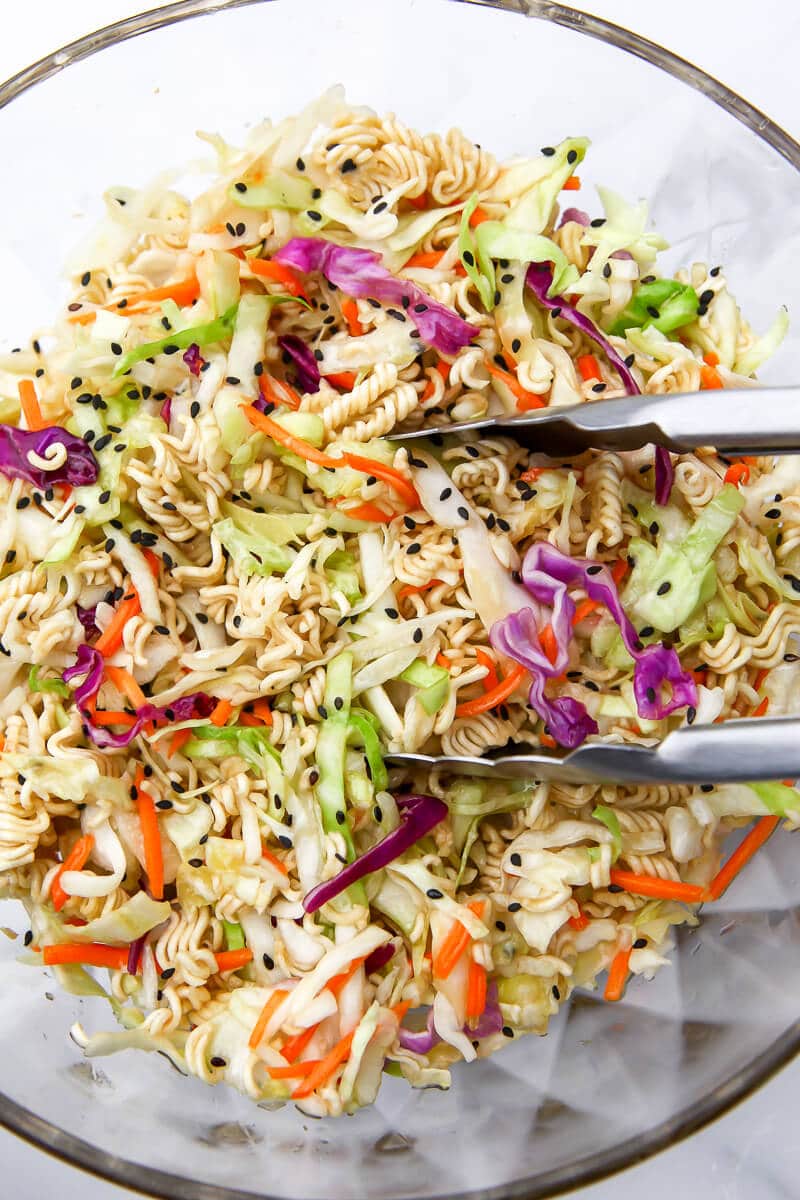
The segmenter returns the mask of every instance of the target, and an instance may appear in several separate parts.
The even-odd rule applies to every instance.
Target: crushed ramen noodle
[[[797,824],[798,794],[786,783],[707,787],[579,785],[390,774],[382,756],[395,750],[480,755],[508,744],[574,747],[587,738],[652,745],[678,725],[797,710],[796,634],[800,633],[800,479],[794,459],[722,459],[711,447],[676,457],[655,448],[548,460],[504,436],[447,436],[449,421],[638,394],[748,386],[787,328],[785,311],[760,335],[742,317],[720,266],[695,263],[669,278],[656,265],[665,241],[649,227],[646,208],[601,187],[588,213],[572,207],[588,142],[579,137],[503,163],[458,131],[425,135],[347,103],[336,88],[295,118],[259,125],[241,148],[202,133],[215,157],[212,185],[190,200],[162,183],[107,193],[105,222],[72,263],[70,300],[53,326],[0,359],[0,694],[0,891],[27,906],[26,961],[50,968],[67,991],[107,996],[121,1029],[72,1032],[88,1055],[131,1047],[164,1052],[181,1070],[263,1101],[295,1101],[310,1115],[336,1115],[373,1102],[384,1071],[418,1086],[448,1087],[452,1063],[486,1056],[527,1032],[541,1034],[575,987],[599,987],[614,1002],[632,974],[649,976],[667,960],[671,926],[692,923],[781,819]],[[720,874],[724,836],[753,822],[737,859]],[[391,437],[399,425],[432,431],[410,451]]]

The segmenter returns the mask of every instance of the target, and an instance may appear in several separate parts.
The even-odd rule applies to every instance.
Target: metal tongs
[[[652,443],[681,454],[705,446],[713,446],[722,454],[775,454],[800,453],[800,386],[781,387],[712,390],[701,393],[646,395],[547,408],[516,416],[502,413],[462,422],[391,433],[392,441],[406,442],[442,434],[477,432],[510,435],[529,449],[553,456],[573,455],[591,448],[626,452]]]
[[[724,723],[678,728],[653,748],[634,744],[588,742],[567,753],[520,746],[493,758],[397,753],[384,756],[388,765],[429,770],[436,768],[460,776],[578,783],[597,782],[673,784],[711,784],[800,778],[800,718],[776,718],[736,719]]]

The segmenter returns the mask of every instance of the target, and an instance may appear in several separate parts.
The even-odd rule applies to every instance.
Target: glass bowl
[[[2,290],[0,306],[4,335],[21,339],[55,311],[60,262],[100,213],[100,194],[111,183],[137,184],[196,155],[195,130],[220,130],[231,138],[264,115],[284,116],[333,82],[344,82],[350,97],[425,130],[457,125],[500,155],[528,151],[576,133],[594,140],[583,179],[608,183],[624,195],[648,197],[655,225],[672,241],[671,262],[724,262],[734,290],[757,329],[766,328],[780,302],[800,308],[800,272],[789,269],[800,244],[800,148],[786,133],[716,81],[659,47],[614,26],[555,4],[507,0],[475,4],[423,0],[186,1],[99,31],[52,55],[0,88],[0,154],[4,163],[33,163],[17,186],[0,192]],[[4,941],[0,1017],[5,1039],[0,1118],[7,1127],[45,1148],[114,1181],[165,1197],[203,1200],[452,1197],[541,1197],[586,1183],[672,1144],[738,1101],[798,1052],[800,1034],[796,998],[800,991],[800,862],[786,834],[775,837],[696,931],[679,930],[672,962],[652,983],[634,980],[621,1004],[608,1005],[592,994],[576,994],[544,1038],[524,1038],[487,1061],[455,1070],[451,1092],[409,1090],[403,1081],[387,1078],[375,1107],[339,1121],[311,1121],[290,1107],[266,1113],[234,1093],[181,1078],[159,1057],[132,1054],[87,1063],[66,1035],[72,1021],[105,1028],[112,1017],[98,1002],[61,995],[47,974],[16,963],[14,943]],[[800,332],[794,330],[764,377],[785,384],[800,379]],[[4,904],[1,923],[23,932],[24,912]]]

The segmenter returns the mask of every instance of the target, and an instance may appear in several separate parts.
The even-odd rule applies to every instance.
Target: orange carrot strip
[[[28,379],[18,381],[18,391],[21,409],[26,421],[28,430],[35,431],[45,428],[47,424],[42,415],[34,383]]]
[[[423,210],[428,207],[429,199],[427,192],[423,192],[421,195],[413,198],[406,196],[405,199],[412,207],[419,210]]]
[[[349,1055],[355,1030],[344,1037],[320,1062],[317,1067],[308,1074],[302,1084],[292,1092],[292,1099],[301,1099],[308,1096],[329,1079]]]
[[[111,969],[124,969],[128,963],[128,947],[116,947],[95,943],[60,943],[43,947],[43,960],[45,965],[63,965],[76,963],[89,966],[104,967]]]
[[[95,839],[91,833],[78,839],[58,869],[52,880],[50,895],[55,910],[60,911],[64,906],[69,898],[60,883],[61,877],[65,871],[80,870],[85,866],[91,854]]]
[[[456,919],[446,936],[432,965],[434,975],[438,978],[444,979],[448,977],[471,940],[468,930]],[[468,906],[471,912],[478,917],[482,917],[484,909],[484,901],[471,902]]]
[[[770,668],[761,668],[758,672],[754,680],[753,685],[754,690],[759,692],[770,672]]]
[[[572,621],[573,626],[577,625],[592,613],[600,606],[600,602],[587,598],[580,602],[576,607]]]
[[[219,952],[215,954],[217,970],[220,973],[238,970],[250,963],[253,959],[253,951],[245,947],[240,949]]]
[[[435,660],[436,665],[440,666],[444,669],[449,671],[451,664],[450,662],[443,653],[437,653]]]
[[[740,462],[730,464],[724,476],[724,482],[737,486],[749,483],[750,473],[750,468],[746,463]]]
[[[347,465],[354,469],[376,477],[393,489],[404,501],[410,509],[417,509],[420,505],[419,497],[412,483],[403,476],[399,471],[376,460],[371,459],[349,452],[345,452],[343,457]]]
[[[242,710],[238,719],[240,725],[253,728],[263,728],[265,723],[253,714]]]
[[[522,411],[547,407],[542,398],[524,389],[517,379],[515,375],[496,366],[487,355],[484,361],[487,370],[492,377],[501,381],[513,394],[517,402],[517,408]]]
[[[589,919],[582,911],[576,916],[572,916],[568,919],[568,923],[573,930],[580,931],[586,928],[589,924]]]
[[[766,816],[759,819],[714,877],[708,887],[709,898],[713,900],[719,899],[734,879],[776,829],[780,820],[780,816]]]
[[[128,727],[134,725],[136,721],[136,717],[126,711],[96,710],[91,714],[93,723],[101,727],[106,727],[116,725],[122,725]]]
[[[288,870],[282,861],[273,854],[267,849],[262,846],[262,858],[269,863],[283,874],[288,876]]]
[[[718,373],[714,367],[705,365],[700,368],[701,390],[714,390],[723,388],[723,383]]]
[[[455,710],[455,715],[459,717],[472,717],[496,707],[503,703],[516,689],[526,673],[525,668],[518,663],[500,684],[498,688],[486,692],[478,698],[460,703]]]
[[[536,481],[545,469],[540,467],[535,467],[527,469],[520,477],[524,482],[532,483]]]
[[[483,1013],[486,1007],[487,995],[487,973],[483,965],[471,959],[469,966],[466,1011],[467,1021],[477,1021]]]
[[[295,1063],[310,1042],[317,1031],[320,1023],[316,1023],[295,1036],[288,1038],[282,1047],[280,1053],[285,1058],[288,1063]]]
[[[146,560],[152,575],[157,580],[159,576],[160,566],[161,561],[158,556],[149,547],[142,550],[143,556]]]
[[[302,280],[292,268],[272,260],[255,258],[246,260],[248,268],[255,275],[281,284],[287,293],[307,299]]]
[[[541,745],[547,748],[555,749],[557,746],[555,739],[550,735],[544,732],[539,735],[539,741]]]
[[[469,219],[469,224],[473,229],[486,221],[490,219],[485,210],[479,205],[477,205]]]
[[[550,622],[539,631],[539,638],[542,649],[551,664],[554,664],[558,656],[558,644]]]
[[[400,1024],[411,1007],[411,1002],[407,1000],[391,1006],[391,1010],[395,1015]]]
[[[268,998],[251,1033],[248,1044],[251,1049],[256,1049],[260,1043],[267,1026],[271,1018],[288,993],[285,989],[275,989]]]
[[[412,255],[405,263],[403,269],[432,269],[438,266],[439,263],[444,255],[445,251],[435,251],[431,252],[422,252]]]
[[[443,359],[440,358],[435,367],[435,369],[441,376],[444,382],[448,382],[450,372],[452,364]]]
[[[753,717],[761,717],[766,715],[769,706],[769,697],[764,697],[752,714]]]
[[[350,979],[363,964],[366,960],[366,955],[354,960],[345,971],[338,974],[330,979],[325,986],[334,996],[338,996],[341,991]]]
[[[344,298],[340,300],[340,309],[348,327],[348,331],[351,337],[360,337],[365,331],[363,326],[358,318],[358,309],[357,302],[351,298]]]
[[[200,285],[196,275],[181,281],[156,288],[144,291],[128,299],[128,303],[123,311],[136,312],[143,306],[154,306],[167,300],[171,300],[180,307],[187,306],[200,295]],[[119,303],[107,306],[110,311],[119,311]]]
[[[486,693],[500,686],[500,681],[495,664],[491,657],[481,647],[475,647],[476,659],[479,664],[487,668],[487,674],[481,682]]]
[[[598,362],[594,354],[586,354],[578,357],[576,362],[580,375],[584,381],[595,380],[601,380],[601,374]]]
[[[188,728],[184,728],[176,731],[171,737],[168,748],[168,757],[171,757],[178,753],[186,743],[192,737],[192,729]]]
[[[148,703],[147,699],[132,674],[123,668],[108,665],[105,669],[105,674],[117,691],[127,699],[135,709],[141,707]]]
[[[163,850],[157,812],[153,798],[143,787],[145,776],[141,765],[136,771],[134,786],[137,794],[137,807],[143,838],[144,861],[150,889],[155,899],[159,900],[163,898],[164,875]]]
[[[129,584],[129,590],[116,610],[107,628],[100,636],[95,644],[95,649],[104,657],[111,657],[122,643],[123,631],[127,622],[141,611],[141,606],[138,594],[133,586]]]
[[[283,1067],[268,1067],[267,1070],[270,1077],[274,1079],[295,1078],[301,1078],[308,1075],[313,1071],[318,1068],[322,1060],[310,1060]]]
[[[263,400],[276,406],[284,405],[296,411],[300,406],[302,398],[291,386],[284,381],[278,381],[269,376],[263,375],[259,379],[259,390]]]
[[[273,725],[273,717],[271,707],[269,702],[265,697],[252,702],[252,712],[261,720],[264,725],[269,726]]]
[[[366,521],[376,523],[387,523],[393,520],[398,514],[384,511],[378,505],[371,502],[363,502],[359,504],[344,510],[345,515],[349,516],[356,520]]]
[[[704,363],[713,368],[719,365],[720,359],[716,352],[712,351],[708,351],[703,356]]]
[[[625,576],[629,568],[627,560],[623,558],[617,560],[611,570],[612,577],[615,583],[619,584]]]
[[[410,595],[419,594],[443,583],[443,581],[437,579],[433,579],[421,585],[406,585],[399,590],[397,594],[398,601],[399,601]]]
[[[613,867],[610,872],[610,882],[633,894],[656,899],[674,900],[685,903],[701,903],[705,896],[704,889],[698,885],[641,875]]]
[[[571,175],[565,182],[562,188],[565,191],[576,191],[581,189],[581,178],[575,175]]]
[[[307,461],[323,467],[343,467],[343,459],[335,459],[325,454],[306,441],[288,431],[276,421],[252,406],[242,404],[242,411],[254,427],[266,434],[286,449]]]
[[[232,712],[233,708],[232,704],[226,699],[221,699],[216,704],[209,717],[210,722],[216,726],[221,727],[225,725]]]
[[[619,1001],[623,995],[628,974],[631,949],[628,948],[617,953],[612,961],[609,971],[604,996],[605,1000],[611,1002]]]
[[[357,375],[353,372],[339,372],[327,375],[324,377],[332,386],[350,391],[355,387]]]

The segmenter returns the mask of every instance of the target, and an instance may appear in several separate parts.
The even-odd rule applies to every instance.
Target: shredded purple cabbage
[[[81,714],[86,734],[98,748],[126,748],[149,722],[177,722],[208,717],[215,707],[215,700],[205,693],[200,692],[187,695],[176,700],[171,705],[161,706],[147,704],[135,710],[135,721],[130,727],[116,734],[107,728],[96,725],[87,710],[82,708]]]
[[[392,306],[417,329],[422,340],[446,355],[454,355],[473,340],[479,331],[446,306],[434,300],[418,285],[394,277],[382,264],[380,255],[372,251],[351,247],[343,247],[319,238],[293,238],[273,256],[274,260],[306,272],[316,270],[347,295],[356,298],[372,298]]]
[[[188,367],[192,375],[199,377],[205,361],[201,355],[198,343],[192,343],[182,356],[184,362]]]
[[[9,477],[21,478],[43,490],[55,484],[66,484],[75,487],[93,484],[98,477],[99,469],[97,462],[87,443],[60,426],[51,426],[35,431],[27,431],[12,426],[0,424],[0,473]],[[52,470],[45,470],[30,463],[27,456],[31,451],[43,458],[48,458],[48,449],[60,445],[65,446],[67,457],[63,464]]]
[[[171,409],[172,397],[167,397],[167,399],[163,402],[160,414],[162,419],[169,429],[171,417]]]
[[[674,480],[674,469],[670,452],[663,447],[657,446],[655,450],[655,503],[661,506],[668,504]]]
[[[412,794],[396,797],[402,823],[357,859],[342,869],[335,877],[316,886],[303,898],[303,906],[306,912],[312,913],[337,896],[347,888],[367,875],[384,868],[408,850],[446,817],[449,811],[445,802],[433,796]]]
[[[77,649],[75,664],[61,672],[63,681],[68,684],[75,678],[84,677],[84,682],[78,685],[74,690],[74,698],[81,709],[97,695],[102,681],[104,666],[103,656],[93,647],[83,642]]]
[[[96,605],[88,608],[76,603],[76,611],[78,619],[83,627],[87,637],[93,637],[98,636],[100,631],[96,623]]]
[[[541,647],[538,632],[541,623],[534,609],[523,609],[495,623],[490,632],[490,641],[496,649],[521,663],[533,675],[528,701],[545,721],[552,736],[562,745],[572,749],[581,744],[589,733],[597,732],[597,726],[580,702],[570,697],[547,698],[544,694],[545,681],[565,673],[576,605],[568,593],[568,587],[583,586],[588,597],[605,606],[619,627],[623,643],[635,662],[634,692],[640,716],[650,720],[661,720],[680,708],[697,705],[697,694],[693,677],[682,669],[676,650],[660,645],[643,647],[633,626],[623,609],[616,584],[608,567],[586,559],[571,558],[546,542],[539,542],[529,549],[523,562],[522,581],[534,600],[550,609],[550,623],[558,649],[552,664]],[[671,686],[671,696],[667,699],[661,694],[665,682]]]
[[[383,968],[394,956],[396,948],[393,943],[389,942],[376,948],[367,958],[364,964],[365,972],[367,976]]]
[[[474,1024],[466,1023],[463,1028],[464,1034],[472,1039],[481,1039],[500,1032],[504,1023],[498,1000],[497,985],[493,980],[487,990],[487,1003],[484,1012]],[[402,1048],[421,1055],[429,1054],[442,1040],[440,1035],[435,1031],[433,1009],[432,1005],[428,1010],[425,1028],[419,1031],[409,1030],[401,1027],[398,1039]]]
[[[574,207],[568,207],[563,212],[559,221],[558,228],[569,222],[576,223],[584,227],[589,226],[590,222],[589,214],[584,211]]]
[[[317,362],[312,351],[300,338],[294,335],[286,335],[278,338],[278,343],[282,350],[291,357],[295,365],[297,384],[304,393],[315,393],[319,390],[320,380],[320,374]]]
[[[641,391],[634,377],[622,358],[590,318],[581,313],[562,296],[549,297],[548,293],[553,281],[553,272],[547,264],[531,263],[527,270],[526,283],[542,305],[549,309],[559,309],[561,317],[583,332],[602,349],[609,361],[617,370],[629,394],[640,395]]]
[[[126,968],[128,974],[134,976],[138,973],[141,962],[144,947],[149,934],[145,933],[130,943]]]

